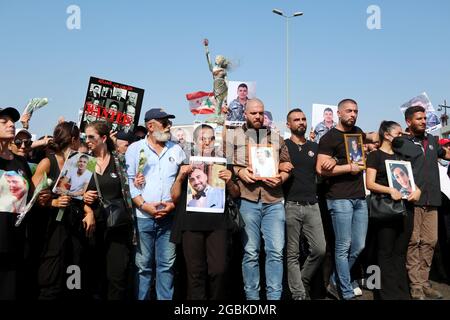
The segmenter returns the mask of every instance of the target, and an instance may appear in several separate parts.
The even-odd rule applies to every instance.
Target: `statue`
[[[214,95],[216,102],[215,115],[207,120],[207,122],[218,123],[216,124],[223,125],[225,120],[222,114],[222,109],[223,105],[226,101],[228,91],[227,80],[227,70],[230,64],[230,63],[224,56],[220,55],[216,56],[215,61],[214,67],[211,62],[209,50],[208,46],[209,42],[208,39],[204,39],[204,43],[208,65],[211,72],[214,80],[213,85],[213,89]]]

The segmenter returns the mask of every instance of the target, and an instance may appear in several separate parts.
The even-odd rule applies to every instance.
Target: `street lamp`
[[[303,15],[303,12],[296,12],[292,15],[290,16],[286,16],[281,10],[277,9],[273,9],[272,12],[285,18],[286,22],[286,112],[290,111],[289,110],[289,105],[290,103],[289,98],[289,67],[289,19]]]

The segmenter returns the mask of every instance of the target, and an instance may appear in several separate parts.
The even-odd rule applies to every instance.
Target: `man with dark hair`
[[[237,92],[237,98],[232,101],[229,105],[228,107],[227,116],[226,120],[234,122],[235,121],[245,121],[244,114],[245,109],[248,99],[247,94],[248,96],[248,87],[245,83],[241,83],[238,87]]]
[[[333,110],[328,107],[324,109],[323,116],[323,121],[316,125],[315,129],[314,130],[314,142],[319,143],[320,140],[322,136],[323,136],[333,128],[337,125],[336,124],[333,119]]]
[[[92,88],[90,95],[93,98],[100,98],[100,86],[98,85],[94,85]]]
[[[350,270],[364,247],[368,223],[368,214],[362,169],[355,163],[348,163],[345,145],[345,134],[360,134],[365,140],[365,135],[362,130],[355,125],[358,114],[358,105],[353,99],[345,99],[340,102],[338,106],[339,123],[320,139],[316,169],[318,174],[327,177],[327,190],[326,194],[328,209],[331,216],[335,237],[335,271],[332,275],[327,290],[334,298],[349,300],[355,299],[355,292],[351,281]]]
[[[87,170],[87,166],[89,161],[89,156],[82,154],[78,159],[76,169],[69,172],[70,188],[69,195],[75,197],[79,197],[83,195],[91,178],[92,174],[91,172]]]
[[[307,128],[306,116],[301,109],[294,109],[288,113],[287,126],[291,132],[291,138],[285,140],[293,166],[292,175],[283,186],[285,198],[286,222],[286,239],[288,282],[290,291],[294,300],[300,300],[309,299],[311,282],[315,274],[319,269],[325,255],[326,244],[320,211],[318,203],[315,166],[317,158],[318,147],[317,143],[306,140],[305,135]],[[309,246],[309,253],[301,270],[300,265],[300,243],[301,236],[305,237]]]
[[[421,191],[420,199],[416,202],[409,217],[413,219],[413,229],[407,252],[407,268],[410,281],[410,292],[412,298],[422,300],[426,298],[438,299],[442,298],[442,294],[431,287],[429,280],[429,274],[434,252],[434,248],[437,242],[438,228],[438,220],[437,209],[441,204],[439,171],[437,162],[438,158],[450,159],[450,151],[444,149],[438,144],[433,136],[425,132],[427,121],[425,108],[421,106],[411,106],[405,112],[405,119],[411,135],[394,138],[393,143],[393,150],[405,160],[411,161],[415,183]]]

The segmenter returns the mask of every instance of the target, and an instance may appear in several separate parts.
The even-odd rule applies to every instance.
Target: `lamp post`
[[[281,10],[277,9],[273,9],[272,12],[285,18],[286,22],[286,114],[289,110],[290,101],[289,74],[289,19],[303,15],[303,12],[295,12],[293,15],[289,16],[285,15]]]

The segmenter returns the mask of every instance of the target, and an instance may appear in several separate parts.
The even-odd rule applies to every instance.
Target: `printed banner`
[[[110,126],[111,130],[118,131],[122,130],[126,132],[133,131],[138,124],[144,95],[144,89],[137,88],[132,86],[114,82],[107,80],[91,77],[89,83],[83,112],[80,125],[80,130],[84,132],[86,125],[91,122],[98,120],[105,120]]]

